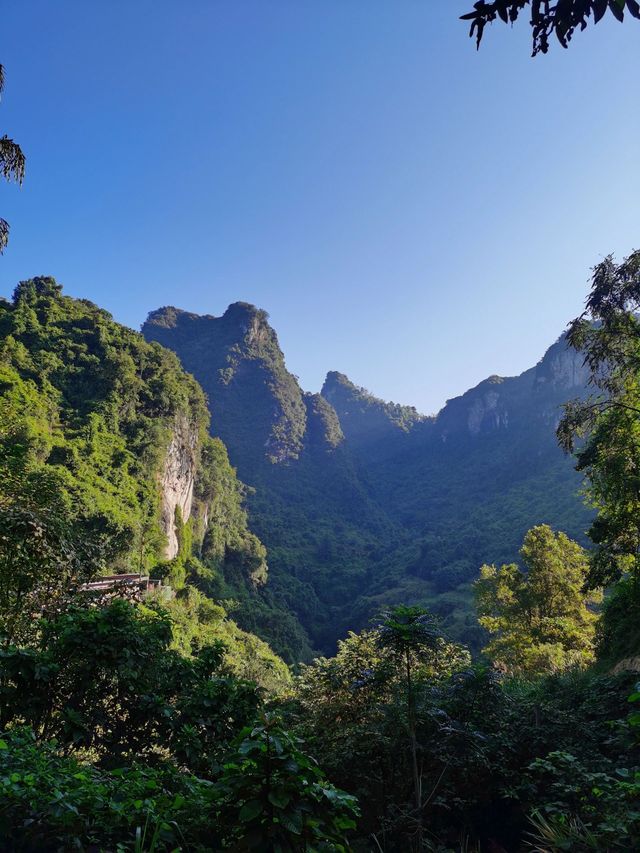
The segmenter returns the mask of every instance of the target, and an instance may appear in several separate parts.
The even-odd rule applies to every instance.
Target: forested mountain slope
[[[580,479],[557,446],[554,433],[563,401],[584,394],[586,375],[578,357],[566,349],[563,338],[554,344],[537,366],[514,378],[491,377],[460,397],[449,401],[436,417],[424,417],[411,407],[380,401],[339,373],[330,372],[320,395],[305,394],[288,369],[266,312],[245,303],[235,303],[221,317],[201,316],[170,307],[151,312],[142,333],[176,352],[185,368],[200,381],[209,399],[214,433],[224,440],[242,479],[256,489],[249,497],[250,521],[268,548],[271,573],[270,586],[276,600],[295,610],[315,646],[327,650],[349,628],[360,627],[384,604],[397,601],[424,601],[443,617],[454,635],[474,644],[479,635],[475,617],[469,610],[469,584],[483,562],[513,560],[527,528],[545,522],[583,541],[589,515],[577,494]]]
[[[151,313],[143,328],[144,336],[176,351],[186,369],[198,379],[209,399],[214,433],[223,439],[241,479],[254,489],[248,497],[252,527],[260,537],[268,536],[270,577],[267,589],[283,606],[295,610],[317,648],[331,648],[337,637],[337,614],[370,585],[372,568],[384,553],[390,553],[406,534],[373,500],[365,471],[347,447],[335,411],[321,395],[305,394],[292,374],[287,370],[275,331],[270,327],[266,313],[244,303],[232,304],[222,317],[200,316],[169,307]]]
[[[262,657],[275,672],[282,665],[263,642],[242,633],[213,599],[255,599],[267,576],[266,549],[249,529],[243,504],[244,488],[231,468],[223,442],[208,436],[209,418],[202,389],[182,368],[174,354],[113,321],[110,315],[88,301],[66,298],[53,278],[38,278],[20,283],[11,302],[0,301],[0,513],[4,555],[2,592],[4,610],[11,604],[11,590],[17,588],[16,613],[27,610],[24,599],[30,578],[18,583],[15,575],[25,564],[49,578],[46,605],[100,572],[138,572],[166,579],[177,595],[171,602],[175,618],[185,624],[183,635],[224,636],[237,662]],[[282,614],[280,621],[269,615],[274,634],[297,630],[294,618]],[[4,564],[16,554],[15,566]],[[33,601],[36,613],[42,603]]]
[[[527,531],[518,565],[477,569],[477,562],[516,550],[519,526],[545,517],[561,527],[581,526],[575,474],[556,448],[553,433],[559,401],[584,391],[582,366],[557,342],[537,367],[513,379],[492,378],[448,404],[435,419],[376,399],[337,373],[329,376],[322,395],[305,395],[286,369],[274,333],[251,306],[236,307],[219,367],[193,355],[192,369],[204,368],[215,418],[217,395],[222,423],[254,485],[248,518],[243,506],[244,491],[220,438],[211,437],[203,391],[170,351],[119,325],[90,302],[65,298],[52,278],[21,282],[12,301],[0,303],[0,600],[3,639],[0,762],[5,782],[4,835],[23,849],[100,847],[137,849],[155,826],[152,847],[221,850],[256,843],[366,850],[379,837],[388,851],[406,851],[424,829],[443,851],[474,843],[518,851],[526,839],[549,836],[595,838],[596,849],[638,849],[637,778],[637,674],[604,675],[585,668],[604,652],[597,665],[607,669],[637,649],[634,615],[638,609],[627,579],[614,586],[596,634],[598,590],[585,589],[591,566],[581,546],[543,524]],[[79,584],[102,569],[147,570],[171,586],[138,602],[89,600]],[[369,625],[372,612],[401,599],[423,600],[448,618],[450,632],[476,640],[467,579],[478,576],[478,615],[491,636],[484,650],[491,667],[445,636],[425,609],[399,604]],[[300,667],[297,680],[264,642],[228,618],[230,608],[246,628],[252,623],[293,659],[311,655],[301,624],[326,648],[349,626],[367,628],[338,641],[338,654]],[[267,582],[264,546],[249,529],[253,518],[268,533],[276,569]],[[186,319],[185,347],[199,344]],[[635,440],[637,420],[621,438]],[[584,447],[593,462],[593,435]]]

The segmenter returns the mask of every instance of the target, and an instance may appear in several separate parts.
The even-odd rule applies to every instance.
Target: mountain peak
[[[163,306],[148,313],[146,320],[144,325],[152,325],[165,328],[173,328],[177,326],[183,315],[188,313],[174,306]]]
[[[192,314],[170,307],[152,312],[142,329],[144,336],[174,350],[187,370],[198,378],[209,398],[212,408],[214,428],[226,443],[235,459],[266,459],[274,463],[287,463],[302,453],[307,425],[307,411],[297,379],[288,372],[276,333],[269,324],[267,312],[248,302],[231,303],[221,317]]]
[[[13,295],[13,301],[16,303],[21,300],[32,301],[42,297],[59,298],[62,293],[62,287],[52,276],[37,276],[27,280],[21,281],[15,289]]]
[[[211,314],[199,314],[181,309],[172,305],[166,306],[150,311],[144,325],[170,329],[185,323],[208,321],[213,322],[225,322],[240,323],[244,322],[268,324],[269,316],[267,312],[250,303],[242,301],[238,301],[230,304],[220,318]]]
[[[349,378],[346,374],[336,371],[329,371],[326,375],[321,394],[326,397],[330,393],[332,389],[341,388],[349,389],[354,392],[358,392],[364,390],[359,388]]]
[[[409,432],[415,424],[426,419],[413,407],[384,401],[376,397],[364,388],[356,385],[345,374],[331,370],[327,375],[321,392],[322,396],[335,408],[345,434],[349,437],[367,441],[377,439],[386,433]]]
[[[236,302],[229,305],[220,320],[222,325],[240,329],[243,335],[249,334],[248,343],[261,331],[264,339],[273,339],[277,344],[277,336],[270,324],[268,312],[254,305],[246,302]]]
[[[267,312],[250,303],[242,301],[237,301],[229,305],[223,315],[223,318],[232,319],[238,317],[245,317],[252,318],[257,316],[266,321],[269,316]]]

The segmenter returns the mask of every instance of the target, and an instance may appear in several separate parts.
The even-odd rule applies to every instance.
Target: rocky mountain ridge
[[[469,605],[469,586],[482,562],[514,559],[525,530],[544,521],[582,540],[589,515],[577,495],[580,480],[556,445],[554,430],[565,400],[585,393],[586,372],[578,355],[567,349],[563,337],[554,343],[536,366],[515,377],[490,377],[462,395],[448,401],[435,417],[422,416],[414,408],[382,401],[334,370],[328,374],[320,395],[306,394],[288,368],[266,312],[245,303],[234,303],[221,317],[201,316],[169,307],[152,312],[142,330],[145,337],[173,349],[207,393],[215,433],[228,445],[232,463],[253,490],[248,503],[252,524],[269,549],[272,594],[296,612],[316,647],[329,650],[336,637],[351,627],[360,627],[373,612],[391,600],[419,600],[441,613],[468,642],[472,621],[464,615]]]
[[[307,407],[302,390],[295,379],[286,369],[276,333],[269,324],[267,313],[247,303],[239,302],[230,305],[221,317],[193,314],[170,306],[151,312],[142,329],[144,336],[171,349],[180,348],[182,362],[186,370],[194,375],[198,374],[200,383],[210,399],[217,398],[217,418],[224,422],[245,420],[245,409],[240,407],[235,392],[238,386],[251,387],[255,395],[254,408],[257,417],[249,434],[241,425],[237,440],[228,432],[229,443],[244,452],[261,450],[273,463],[283,463],[299,457],[307,424]]]
[[[467,434],[473,436],[494,430],[507,429],[516,422],[527,402],[527,395],[537,404],[539,417],[548,422],[556,423],[561,406],[571,395],[582,396],[586,391],[589,373],[580,354],[568,348],[563,334],[546,352],[537,365],[514,377],[490,376],[459,396],[448,400],[435,417],[422,415],[413,407],[386,402],[353,383],[346,375],[333,371],[327,374],[321,393],[335,409],[340,423],[349,440],[356,443],[365,442],[413,431],[436,435],[444,442],[451,435]]]

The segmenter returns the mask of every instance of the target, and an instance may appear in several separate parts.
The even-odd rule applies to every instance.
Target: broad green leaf
[[[263,813],[263,803],[259,800],[255,799],[246,802],[240,810],[239,815],[240,822],[250,822]]]
[[[291,799],[290,795],[285,792],[281,791],[270,791],[268,797],[269,801],[278,808],[282,809],[286,807],[289,803]]]

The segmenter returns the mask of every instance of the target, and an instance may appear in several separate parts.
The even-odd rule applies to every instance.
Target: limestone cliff
[[[583,396],[587,390],[588,371],[581,356],[568,347],[564,334],[550,347],[537,365],[515,377],[491,376],[459,397],[450,400],[436,418],[436,430],[443,440],[462,433],[472,436],[503,430],[513,430],[535,428],[535,423],[554,429],[562,413],[562,404],[572,397]]]
[[[549,348],[535,369],[535,381],[538,391],[551,387],[557,391],[581,394],[587,385],[589,377],[589,370],[582,355],[567,345],[564,334]]]
[[[167,539],[164,557],[171,560],[178,554],[179,546],[177,523],[178,516],[185,523],[191,516],[199,448],[199,432],[197,426],[182,415],[176,417],[171,439],[166,453],[160,485],[161,491],[161,527]]]

